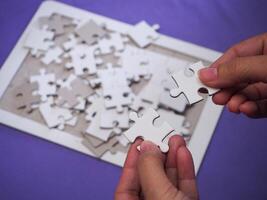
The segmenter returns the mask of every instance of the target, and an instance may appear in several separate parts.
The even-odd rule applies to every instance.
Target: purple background
[[[114,191],[121,172],[120,168],[37,138],[0,124],[0,199],[7,200],[18,199],[22,200],[63,199],[112,199]],[[248,37],[267,31],[266,13],[267,1],[263,0],[252,1],[248,0],[156,0],[83,0],[63,0],[65,3],[132,24],[144,19],[151,23],[159,23],[161,27],[161,33],[211,48],[220,51],[224,51],[233,44]],[[201,199],[267,199],[267,194],[266,184],[267,180],[267,119],[255,120],[239,115],[231,114],[225,109],[221,117],[197,178]],[[0,4],[0,64],[2,65],[41,2],[41,0],[2,0]]]

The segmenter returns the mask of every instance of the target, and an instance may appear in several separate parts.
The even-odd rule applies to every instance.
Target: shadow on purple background
[[[122,169],[114,166],[65,148],[23,133],[0,124],[0,200],[11,200],[18,199],[22,200],[63,199],[111,199]],[[144,19],[151,23],[159,23],[161,27],[161,33],[211,48],[220,51],[224,51],[233,44],[248,37],[267,31],[266,13],[267,1],[261,0],[256,1],[242,0],[207,0],[203,1],[197,0],[134,0],[130,1],[124,0],[63,0],[61,1],[77,7],[132,24]],[[230,113],[224,110],[198,176],[198,182],[201,199],[224,199],[267,199],[266,185],[267,179],[267,119],[255,120]],[[41,0],[11,0],[0,2],[0,23],[1,27],[0,48],[0,65],[2,65],[41,2]]]

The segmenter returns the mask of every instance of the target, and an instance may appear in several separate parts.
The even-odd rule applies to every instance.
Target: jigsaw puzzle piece
[[[61,58],[59,57],[64,53],[63,50],[59,47],[53,47],[55,48],[48,49],[44,56],[41,60],[44,64],[48,65],[52,63],[53,62],[57,63],[58,64],[62,62]]]
[[[109,36],[109,38],[103,38],[98,41],[98,47],[101,55],[109,54],[113,52],[113,51],[118,52],[123,51],[125,47],[125,43],[129,40],[127,38],[123,37],[122,37],[120,33],[110,33]]]
[[[56,36],[64,33],[65,32],[64,27],[71,24],[71,23],[64,20],[62,16],[55,14],[54,15],[42,17],[39,18],[39,23],[41,27],[47,26],[47,29],[54,32]]]
[[[166,152],[169,150],[169,146],[167,144],[163,143],[163,139],[174,130],[167,122],[162,123],[159,127],[154,126],[154,120],[155,120],[160,117],[158,113],[157,113],[154,109],[150,108],[144,113],[144,115],[140,117],[138,117],[137,113],[133,112],[130,113],[129,118],[136,123],[129,129],[123,133],[129,141],[134,142],[136,138],[140,137],[145,140],[148,140],[154,143],[159,146],[162,152]]]
[[[89,45],[91,45],[95,43],[106,34],[106,32],[103,27],[99,26],[92,20],[91,20],[84,23],[79,25],[79,26],[75,31],[78,36]]]
[[[45,28],[40,29],[34,28],[33,28],[27,37],[25,43],[24,42],[24,47],[31,49],[31,54],[34,56],[38,56],[38,53],[39,51],[44,52],[46,51],[54,45],[54,40],[53,42],[54,34],[54,33],[50,31]]]
[[[218,89],[211,88],[206,86],[199,80],[198,75],[197,73],[199,69],[204,68],[203,63],[201,62],[197,62],[196,64],[190,65],[188,69],[192,70],[193,73],[190,75],[186,75],[184,70],[180,71],[177,72],[172,75],[172,77],[175,82],[177,86],[178,87],[170,90],[170,94],[173,98],[178,97],[182,92],[186,97],[187,99],[189,104],[191,105],[204,99],[203,98],[199,93],[198,94],[199,90],[203,88],[207,90],[209,95],[212,95],[219,91],[218,90]]]
[[[159,34],[155,31],[158,30],[160,28],[157,24],[152,26],[152,27],[146,22],[145,21],[141,21],[132,28],[132,29],[128,34],[139,47],[143,48],[147,46],[157,39],[159,38]]]
[[[38,84],[38,89],[36,92],[36,94],[40,95],[42,101],[46,101],[48,96],[51,95],[55,95],[56,93],[56,85],[54,84],[55,82],[55,74],[52,73],[48,74],[45,69],[41,69],[39,75],[35,75],[30,77],[30,82],[32,83],[37,82]]]

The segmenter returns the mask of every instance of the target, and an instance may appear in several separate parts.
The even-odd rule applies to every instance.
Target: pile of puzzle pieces
[[[181,133],[185,138],[190,138],[189,124],[183,115],[188,106],[203,99],[196,92],[192,96],[191,91],[199,89],[199,83],[194,71],[202,67],[202,63],[197,63],[186,68],[190,64],[156,52],[148,51],[144,49],[160,37],[156,31],[159,25],[149,26],[144,20],[136,25],[125,35],[111,30],[104,24],[97,24],[94,20],[82,21],[69,19],[54,13],[53,15],[39,18],[37,25],[28,35],[24,43],[24,48],[28,49],[32,57],[39,60],[42,66],[38,73],[29,72],[28,77],[23,84],[14,88],[14,96],[16,100],[16,108],[28,113],[39,112],[48,127],[63,130],[68,126],[77,127],[84,138],[83,143],[95,156],[100,157],[108,151],[114,154],[119,151],[126,152],[129,143],[134,141],[137,136],[157,143],[163,152],[168,151],[168,138],[173,134]],[[192,74],[185,76],[186,71],[191,70]],[[193,85],[193,90],[190,85],[192,81],[198,83]],[[215,92],[210,89],[210,94]],[[51,71],[51,65],[55,66]],[[170,78],[172,73],[173,80]]]

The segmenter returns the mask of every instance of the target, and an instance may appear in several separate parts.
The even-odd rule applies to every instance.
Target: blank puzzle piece
[[[109,38],[102,38],[102,39],[98,41],[98,47],[101,55],[106,54],[112,53],[113,50],[117,52],[123,51],[125,47],[125,43],[129,40],[125,37],[122,37],[120,33],[110,33],[109,36]]]
[[[198,75],[198,70],[204,68],[203,63],[201,62],[197,62],[197,63],[190,65],[188,69],[194,72],[190,75],[186,75],[184,70],[181,70],[173,74],[172,77],[175,82],[177,86],[178,87],[170,90],[170,95],[175,98],[176,97],[183,93],[186,97],[188,101],[189,104],[191,105],[204,99],[203,98],[199,93],[198,93],[201,88],[205,88],[208,92],[209,95],[212,95],[219,91],[218,90],[218,89],[211,88],[206,86],[199,80]]]
[[[48,127],[50,128],[54,128],[58,126],[59,126],[60,130],[64,128],[64,124],[70,121],[69,125],[74,125],[76,120],[69,109],[61,108],[53,105],[53,99],[50,97],[47,101],[39,105],[39,110]],[[74,117],[74,121],[73,119]]]
[[[139,47],[143,48],[145,47],[155,40],[159,38],[159,34],[155,31],[159,29],[159,25],[158,24],[151,26],[146,23],[148,22],[142,21],[141,21],[133,27],[133,28],[128,34]]]
[[[59,47],[53,47],[55,48],[50,48],[45,54],[43,58],[41,60],[43,63],[47,65],[53,62],[57,63],[58,64],[62,62],[61,58],[59,57],[65,52]]]
[[[54,40],[53,42],[54,34],[52,31],[46,30],[48,29],[44,27],[41,29],[33,28],[27,37],[25,42],[24,45],[26,48],[30,48],[31,50],[31,54],[34,56],[38,56],[38,51],[46,51],[51,47],[54,45]]]
[[[154,143],[159,146],[162,152],[166,152],[169,150],[169,146],[167,144],[163,143],[164,138],[174,130],[167,122],[163,122],[159,127],[154,126],[154,120],[155,120],[160,117],[158,113],[153,109],[149,108],[142,117],[138,117],[137,113],[133,112],[130,113],[129,118],[136,123],[129,129],[123,133],[129,141],[134,142],[136,138],[140,137],[144,139],[144,140],[148,140]]]
[[[52,73],[48,74],[45,69],[41,69],[40,71],[40,75],[35,75],[30,77],[30,82],[32,83],[37,82],[38,84],[38,89],[36,92],[37,94],[41,96],[41,100],[44,101],[46,101],[48,96],[51,95],[55,95],[56,93],[56,85],[54,84],[55,82],[55,74]]]
[[[96,74],[97,70],[97,65],[98,65],[102,64],[102,60],[95,57],[95,53],[96,47],[94,46],[89,46],[85,44],[78,44],[67,54],[66,55],[66,56],[71,58],[71,61],[65,64],[65,67],[68,69],[73,69],[75,74],[78,76],[83,75],[87,73],[90,75]]]
[[[103,27],[99,26],[92,20],[86,22],[85,23],[80,25],[75,31],[78,36],[89,45],[91,45],[97,42],[98,39],[102,37],[106,34],[105,29],[104,31]]]
[[[47,26],[48,30],[54,31],[53,32],[57,35],[63,34],[65,32],[64,29],[65,26],[70,25],[70,22],[68,22],[62,18],[62,16],[55,14],[47,17],[40,17],[39,19],[39,23],[41,27],[46,26]]]

